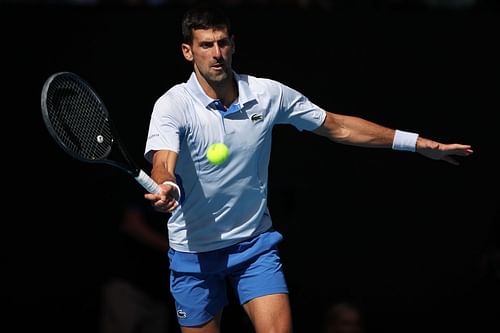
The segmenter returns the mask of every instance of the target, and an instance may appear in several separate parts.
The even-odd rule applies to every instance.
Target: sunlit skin
[[[233,76],[232,67],[232,57],[235,51],[233,36],[229,36],[226,29],[221,30],[211,29],[205,30],[201,29],[193,30],[193,40],[191,44],[182,43],[181,47],[185,59],[193,63],[194,70],[198,80],[205,93],[210,97],[216,99],[220,99],[227,108],[237,97],[237,91]]]
[[[395,132],[394,129],[388,128],[364,119],[357,117],[327,112],[324,124],[313,132],[319,135],[324,136],[335,142],[351,145],[375,148],[391,148]],[[444,161],[454,165],[460,165],[455,156],[467,156],[472,155],[473,151],[470,145],[460,144],[456,143],[450,144],[445,144],[419,136],[416,143],[416,152],[426,157],[431,159]]]
[[[237,91],[233,76],[232,67],[232,57],[235,51],[234,44],[234,37],[228,35],[227,29],[197,29],[193,31],[193,40],[191,44],[184,43],[180,45],[184,58],[193,64],[194,71],[201,86],[205,93],[210,97],[216,99],[220,99],[227,108],[237,98]],[[161,179],[160,184],[166,180],[175,180],[174,173],[177,156],[176,152],[168,151],[159,151],[154,154],[152,164],[153,166],[151,175],[153,179]],[[145,198],[152,201],[155,208],[160,211],[167,212],[173,211],[177,207],[178,203],[173,199],[171,193],[176,189],[169,185],[160,185],[162,190],[160,194],[146,194]]]
[[[193,33],[192,43],[181,43],[181,48],[184,58],[193,64],[193,69],[202,88],[209,97],[221,100],[226,108],[237,98],[238,92],[234,81],[232,69],[232,57],[235,51],[234,37],[229,35],[226,29],[195,29]],[[336,142],[356,146],[390,148],[393,141],[395,130],[358,117],[327,112],[325,120],[321,126],[312,132]],[[457,143],[445,144],[419,136],[416,145],[416,151],[427,158],[444,161],[454,165],[460,165],[455,156],[470,156],[473,152],[471,146]],[[174,175],[177,153],[170,151],[157,151],[153,158],[152,178],[161,183],[166,180],[176,180]],[[172,212],[178,205],[170,193],[175,190],[173,186],[161,184],[161,194],[146,194],[145,198],[151,201],[157,210],[165,212]]]
[[[192,42],[181,44],[182,53],[185,59],[193,64],[193,70],[204,92],[211,98],[221,100],[226,108],[237,99],[238,93],[232,70],[232,57],[235,51],[234,37],[229,35],[227,29],[192,29]],[[356,146],[379,148],[391,148],[395,134],[395,130],[358,117],[327,112],[323,124],[312,132],[338,143]],[[288,294],[274,294],[255,298],[243,305],[244,309],[253,323],[256,333],[292,333],[292,322]],[[177,158],[177,152],[166,150],[158,150],[153,155],[151,176],[160,186],[161,190],[159,194],[148,193],[144,195],[159,212],[172,212],[178,205],[172,194],[175,189],[172,185],[161,184],[165,181],[175,181],[175,169]],[[421,137],[416,142],[416,151],[424,156],[432,159],[441,160],[457,165],[458,163],[454,156],[467,156],[472,154],[471,146],[459,144],[445,144]],[[183,333],[220,333],[221,311],[211,321],[196,327],[181,327]]]
[[[185,59],[193,63],[194,72],[203,90],[210,98],[220,99],[227,108],[236,99],[238,94],[232,71],[232,56],[234,52],[234,38],[228,35],[227,30],[210,29],[206,30],[199,29],[193,31],[193,44],[182,43],[181,48]],[[291,312],[288,294],[274,294],[255,298],[242,306],[253,324],[257,333],[275,332],[280,333],[291,333],[292,329]],[[157,151],[153,157],[152,178],[160,182],[175,179],[175,166],[177,158],[177,153],[170,151]],[[159,185],[162,189],[161,194],[146,194],[145,198],[151,200],[157,210],[167,212],[174,210],[178,204],[170,197],[174,187],[167,185]],[[221,311],[211,321],[196,327],[181,327],[182,333],[220,333]]]

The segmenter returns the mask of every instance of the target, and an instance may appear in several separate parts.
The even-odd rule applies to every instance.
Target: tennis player
[[[428,158],[458,164],[454,156],[466,156],[472,153],[471,146],[460,144],[445,144],[424,138],[415,133],[391,129],[363,119],[325,111],[299,92],[277,81],[238,73],[232,69],[232,58],[235,51],[235,44],[229,19],[218,8],[196,7],[186,11],[182,21],[183,40],[181,47],[184,58],[193,64],[193,71],[186,83],[175,85],[157,100],[153,108],[144,156],[152,163],[151,177],[161,185],[161,194],[146,193],[145,197],[160,211],[173,213],[168,221],[170,272],[170,288],[176,303],[177,318],[184,333],[198,332],[219,333],[222,310],[228,302],[226,284],[231,286],[258,333],[293,332],[287,285],[277,247],[283,236],[274,228],[267,204],[268,168],[270,157],[272,129],[275,124],[289,124],[301,131],[310,131],[336,142],[355,146],[388,148],[417,152]],[[224,142],[230,150],[228,161],[219,166],[211,164],[205,156],[210,144]],[[180,195],[179,202],[173,199],[175,192]]]

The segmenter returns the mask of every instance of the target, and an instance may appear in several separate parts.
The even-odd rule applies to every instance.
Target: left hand
[[[470,156],[473,152],[470,145],[456,144],[445,144],[441,143],[431,140],[419,137],[417,141],[416,152],[417,152],[426,157],[436,160],[441,160],[445,161],[454,165],[459,165],[459,162],[452,156]]]

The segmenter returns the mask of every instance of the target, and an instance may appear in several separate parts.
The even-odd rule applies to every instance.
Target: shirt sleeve
[[[326,111],[312,102],[305,96],[297,91],[283,84],[279,84],[280,88],[280,111],[277,118],[277,123],[284,124],[291,124],[301,131],[306,130],[311,131],[316,129],[323,124],[326,115]]]
[[[179,153],[180,139],[182,133],[183,123],[183,104],[181,99],[175,96],[175,94],[167,92],[167,93],[158,99],[154,106],[151,117],[149,126],[144,155],[149,162],[152,162],[153,152],[159,150],[170,150]]]

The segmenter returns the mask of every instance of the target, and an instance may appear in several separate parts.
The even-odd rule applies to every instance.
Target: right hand
[[[169,213],[176,209],[179,204],[175,198],[177,197],[177,190],[174,186],[166,184],[159,184],[160,188],[160,193],[157,194],[153,193],[147,193],[144,195],[145,199],[149,200],[155,209],[160,212]]]

